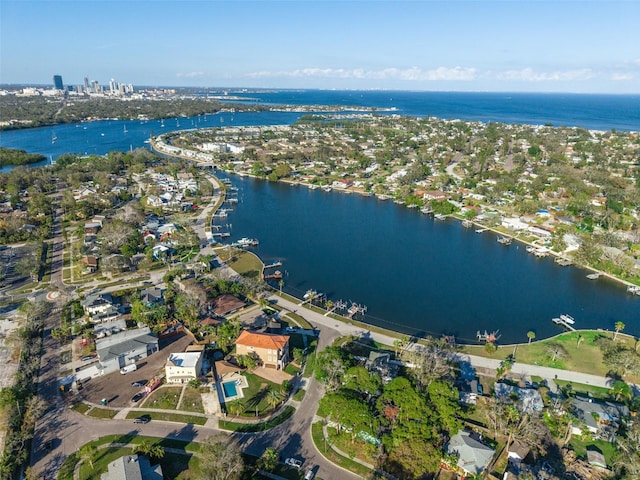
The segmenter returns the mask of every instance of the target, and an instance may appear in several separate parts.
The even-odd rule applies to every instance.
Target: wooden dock
[[[553,318],[552,321],[553,323],[566,329],[570,331],[575,331],[576,329],[571,325],[567,323],[567,322],[560,318]]]

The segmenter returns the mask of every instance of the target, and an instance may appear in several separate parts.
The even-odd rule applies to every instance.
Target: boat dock
[[[279,280],[283,278],[283,275],[281,271],[277,270],[272,274],[264,274],[263,277],[265,280],[272,279]]]
[[[575,331],[576,329],[571,325],[567,322],[561,318],[553,318],[552,321],[553,323],[566,329],[570,331]]]
[[[503,236],[499,236],[497,239],[497,242],[504,245],[510,245],[512,242],[512,237]]]
[[[573,264],[573,261],[565,257],[556,257],[554,261],[555,261],[555,263],[561,266],[569,266]]]
[[[262,268],[266,269],[278,267],[282,265],[282,263],[281,261],[277,261],[265,266]]]

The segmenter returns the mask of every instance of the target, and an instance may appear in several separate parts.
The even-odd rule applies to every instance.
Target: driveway
[[[169,343],[160,343],[161,349],[150,356],[141,360],[137,363],[138,367],[135,371],[124,375],[117,372],[93,378],[83,383],[83,388],[79,393],[78,398],[87,402],[99,405],[102,399],[107,399],[109,407],[131,407],[131,399],[133,395],[143,389],[139,387],[132,387],[130,383],[142,380],[148,380],[159,374],[164,373],[164,367],[170,353],[183,352],[191,342],[191,338],[186,335],[178,335]]]

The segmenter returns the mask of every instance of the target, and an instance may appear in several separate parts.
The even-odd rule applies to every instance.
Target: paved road
[[[363,335],[383,344],[392,346],[397,337],[390,336],[374,332],[367,331],[360,327],[341,322],[304,308],[293,302],[274,295],[270,298],[283,307],[303,316],[315,327],[321,329],[327,327],[338,331],[340,335]],[[610,379],[600,376],[540,366],[518,363],[514,363],[511,371],[516,374],[563,380],[590,385],[604,387],[610,387]],[[476,368],[487,368],[495,371],[500,366],[500,360],[471,355],[458,355],[459,360],[468,362]]]

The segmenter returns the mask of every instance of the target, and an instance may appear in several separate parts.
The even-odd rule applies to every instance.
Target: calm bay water
[[[332,300],[353,301],[367,306],[366,322],[411,334],[454,334],[459,340],[474,341],[477,330],[500,330],[503,342],[525,342],[527,331],[534,330],[540,339],[560,332],[550,319],[562,313],[574,315],[579,328],[612,328],[615,321],[624,321],[628,332],[640,332],[640,299],[627,294],[624,287],[608,280],[588,281],[585,271],[574,267],[560,267],[549,258],[539,259],[526,252],[524,246],[516,243],[506,247],[498,243],[494,233],[478,234],[453,220],[441,221],[387,201],[336,192],[327,192],[234,176],[231,182],[240,188],[240,205],[223,221],[232,225],[232,238],[257,237],[261,244],[254,250],[267,263],[276,260],[283,261],[284,290],[299,297],[310,289],[325,293]]]
[[[453,334],[461,340],[473,341],[477,330],[501,330],[501,342],[526,341],[526,332],[534,329],[539,339],[560,332],[549,320],[563,312],[575,316],[578,328],[613,328],[614,321],[624,321],[628,333],[640,334],[640,298],[627,295],[623,286],[607,280],[588,281],[582,269],[558,267],[551,259],[537,259],[526,252],[522,245],[501,246],[492,233],[477,234],[454,221],[436,222],[414,210],[371,198],[318,191],[238,177],[232,179],[241,190],[240,206],[224,221],[232,224],[232,238],[255,237],[261,241],[257,252],[267,263],[276,259],[283,261],[281,269],[287,272],[284,289],[299,296],[309,289],[321,291],[334,301],[340,299],[367,305],[367,322],[411,334]],[[640,96],[427,93],[393,92],[278,91],[246,94],[249,102],[363,106],[396,109],[395,114],[534,124],[575,125],[593,129],[640,130]],[[103,121],[28,130],[0,132],[0,145],[44,154],[53,159],[64,153],[97,154],[142,147],[151,134],[183,129],[240,125],[267,125],[290,124],[303,114],[291,112],[248,112],[219,114],[159,121]]]

